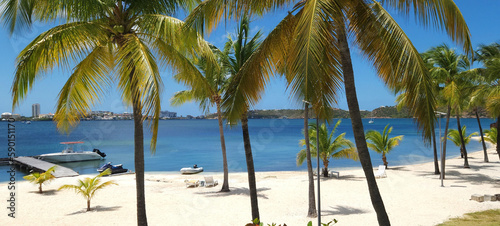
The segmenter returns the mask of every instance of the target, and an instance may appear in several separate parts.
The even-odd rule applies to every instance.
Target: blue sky
[[[461,0],[456,1],[470,29],[474,50],[481,44],[487,44],[500,41],[500,0],[483,0],[477,1]],[[12,101],[10,91],[15,69],[15,59],[19,52],[33,39],[42,32],[47,30],[48,26],[37,23],[29,34],[25,34],[21,37],[11,37],[5,28],[0,29],[0,48],[2,52],[0,59],[0,112],[11,112]],[[364,60],[355,47],[351,47],[358,96],[360,109],[369,110],[382,106],[390,106],[394,105],[395,96],[385,88],[368,61]],[[31,105],[35,103],[41,103],[41,114],[54,113],[58,94],[71,71],[62,71],[57,69],[36,81],[34,87],[23,102],[15,109],[15,113],[31,117]],[[432,47],[445,43],[455,48],[455,45],[444,33],[433,28],[425,28],[413,22],[412,17],[406,18],[393,13],[392,14],[420,52],[426,51]],[[262,99],[253,109],[295,109],[300,108],[302,103],[291,98],[288,91],[284,79],[275,78],[270,82]],[[162,98],[162,110],[176,111],[180,115],[199,115],[203,114],[196,103],[188,103],[179,107],[170,106],[169,98],[176,92],[187,88],[174,82],[170,70],[166,70],[161,73],[165,86]],[[271,31],[292,7],[288,8],[268,15],[263,18],[254,18],[251,25],[253,33],[260,29],[265,34]],[[99,105],[94,106],[92,110],[105,110],[117,112],[131,111],[131,108],[124,107],[119,94],[113,86]],[[228,33],[235,33],[234,23],[219,24],[218,28],[206,39],[219,47],[224,43]],[[348,109],[343,91],[338,100],[338,108]],[[461,47],[456,48],[461,52]]]

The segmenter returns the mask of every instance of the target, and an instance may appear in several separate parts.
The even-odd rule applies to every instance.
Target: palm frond
[[[107,87],[111,85],[111,79],[109,76],[114,66],[113,55],[109,51],[108,46],[100,46],[96,48],[84,59],[76,66],[73,73],[69,78],[60,92],[55,115],[54,118],[57,123],[57,127],[60,131],[68,133],[72,127],[75,127],[81,117],[86,115],[90,110],[92,106],[99,102],[99,96],[103,95],[104,93],[103,87]]]
[[[83,22],[76,22],[57,26],[43,33],[33,40],[19,55],[17,59],[17,64],[14,81],[12,87],[13,107],[17,106],[31,88],[35,80],[43,76],[43,74],[51,70],[56,66],[64,68],[69,68],[69,63],[77,61],[86,56],[94,48],[107,40],[107,36],[100,23],[96,22],[91,23]]]
[[[419,53],[410,40],[394,19],[389,14],[379,3],[375,2],[368,6],[363,3],[355,0],[349,10],[352,12],[351,23],[351,29],[356,33],[356,44],[358,44],[367,58],[372,61],[379,75],[389,88],[396,93],[401,92],[406,93],[406,98],[403,99],[404,103],[409,109],[418,123],[419,130],[424,130],[422,134],[427,142],[429,142],[432,134],[431,129],[435,121],[434,111],[435,109],[435,98],[433,92],[433,84],[428,72],[427,68]]]
[[[156,149],[157,133],[161,107],[160,104],[160,98],[162,91],[163,85],[154,56],[149,49],[137,36],[131,34],[124,36],[123,46],[118,49],[117,58],[118,73],[119,87],[123,92],[122,96],[126,103],[131,104],[137,104],[141,106],[141,110],[146,117],[151,116],[148,125],[152,133],[152,137],[150,145],[153,154]],[[140,103],[133,103],[133,99],[140,101]]]
[[[470,37],[471,35],[468,27],[460,11],[453,0],[382,0],[381,3],[386,4],[391,7],[408,16],[412,8],[414,11],[415,18],[426,27],[431,26],[435,27],[441,30],[443,29],[447,31],[449,37],[458,44],[463,44],[463,49],[465,53],[473,55],[473,50]]]

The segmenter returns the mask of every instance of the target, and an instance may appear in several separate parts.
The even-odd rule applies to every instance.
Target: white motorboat
[[[203,167],[197,167],[196,165],[193,167],[189,167],[181,168],[180,172],[183,174],[192,174],[199,173],[203,171]]]
[[[78,144],[83,144],[84,142],[79,141],[77,142],[61,142],[61,144],[67,145],[65,149],[61,152],[57,153],[53,153],[43,154],[39,156],[42,159],[47,161],[56,163],[63,162],[77,162],[82,161],[99,160],[105,157],[107,155],[96,148],[92,151],[74,151],[73,145]]]

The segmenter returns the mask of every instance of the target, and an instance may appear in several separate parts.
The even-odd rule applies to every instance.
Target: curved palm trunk
[[[315,202],[314,182],[312,165],[310,149],[310,144],[308,128],[308,119],[309,115],[308,114],[309,104],[305,102],[304,121],[304,132],[306,148],[306,158],[308,173],[308,200],[309,204],[308,211],[308,217],[317,217],[317,214]]]
[[[249,188],[251,203],[252,216],[252,220],[256,219],[256,218],[260,219],[259,214],[256,183],[255,175],[255,171],[252,152],[248,127],[248,123],[247,112],[245,111],[241,118],[242,127],[244,144],[248,176]]]
[[[468,161],[467,153],[465,143],[463,137],[459,114],[457,113],[456,117],[457,119],[458,132],[461,140],[461,145],[464,157],[464,168],[470,168]]]
[[[145,202],[144,177],[144,145],[143,124],[142,115],[140,99],[137,95],[133,95],[132,99],[133,103],[134,127],[134,154],[135,158],[134,163],[136,173],[136,187],[137,209],[137,222],[139,226],[147,226],[147,220]]]
[[[477,109],[477,107],[473,110],[475,110],[475,114],[477,119],[478,124],[481,138],[482,146],[483,146],[484,158],[484,162],[489,162],[489,160],[488,158],[486,144],[485,144],[483,132],[479,116]]]
[[[443,147],[442,148],[443,152],[441,157],[442,171],[442,179],[445,179],[445,166],[446,156],[447,138],[448,131],[450,116],[451,111],[451,107],[449,104],[447,108],[446,121],[444,134],[444,138],[439,138],[443,140],[442,142]]]
[[[225,139],[223,129],[223,122],[220,104],[220,97],[216,102],[217,107],[217,111],[219,127],[220,139],[222,152],[223,162],[224,179],[223,184],[221,190],[221,192],[228,192],[230,191],[228,181],[228,167],[226,151]]]
[[[384,152],[382,155],[382,159],[386,169],[387,169],[388,165],[387,158],[386,159],[386,155]]]
[[[328,173],[328,169],[329,161],[325,159],[323,159],[323,166],[324,164],[323,175],[324,177],[328,177],[329,176]]]
[[[385,225],[383,226],[391,225],[381,196],[378,187],[373,171],[373,168],[367,146],[362,122],[355,88],[354,75],[347,38],[343,26],[339,31],[339,38],[340,54],[345,85],[346,97],[349,109],[355,141],[359,157],[367,182],[372,204],[376,212],[379,225]]]
[[[500,143],[499,145],[500,137],[500,116],[498,116],[497,119],[496,127],[497,131],[497,141],[496,150],[499,157],[500,160],[500,145],[499,147]]]
[[[433,145],[434,157],[434,161],[435,173],[436,175],[440,174],[438,162],[437,150],[436,137],[434,125],[432,125],[432,139]]]
[[[90,208],[90,199],[88,199],[87,202],[87,211],[88,211],[92,210]]]

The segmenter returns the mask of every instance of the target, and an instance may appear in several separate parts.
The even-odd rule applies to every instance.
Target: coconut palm
[[[469,70],[470,64],[466,56],[456,53],[456,51],[445,44],[432,48],[424,53],[427,58],[427,63],[433,66],[430,69],[431,76],[441,86],[445,87],[440,89],[439,95],[443,103],[447,106],[445,130],[445,134],[448,134],[449,120],[452,113],[455,113],[457,120],[457,128],[461,128],[459,116],[461,114],[461,110],[464,105],[464,101],[466,98],[465,91],[465,81],[464,76],[467,70]],[[446,154],[446,139],[443,140],[443,154],[441,159],[444,169]],[[464,167],[468,169],[468,160],[466,156],[464,159]],[[442,172],[444,178],[446,172]],[[464,147],[462,150],[466,151]],[[464,155],[467,156],[465,151]]]
[[[77,194],[81,194],[87,201],[87,211],[91,211],[90,205],[91,199],[94,198],[96,192],[102,189],[111,185],[119,185],[113,181],[109,181],[103,182],[101,184],[101,177],[105,175],[109,175],[111,173],[111,169],[109,168],[102,172],[98,175],[92,178],[88,177],[84,178],[83,180],[79,179],[77,185],[65,185],[61,186],[58,190],[72,190],[76,192]]]
[[[39,186],[39,193],[43,193],[42,186],[44,183],[48,183],[56,178],[55,177],[52,173],[56,171],[55,170],[57,167],[57,165],[55,165],[51,167],[46,171],[42,173],[38,172],[33,172],[30,174],[23,177],[23,179],[30,181],[31,183],[38,184]]]
[[[472,79],[471,80],[473,84],[474,84],[472,88],[472,92],[468,99],[468,104],[467,108],[474,111],[479,128],[479,132],[483,149],[484,158],[484,162],[489,162],[486,144],[484,139],[484,135],[479,115],[478,109],[486,105],[486,92],[484,92],[485,87],[487,87],[487,82],[483,76],[484,72],[483,68],[477,68],[471,75]]]
[[[497,119],[496,127],[497,131],[500,130],[500,63],[500,43],[495,43],[486,46],[484,45],[480,46],[479,50],[477,52],[477,60],[483,63],[485,69],[483,74],[484,76],[485,82],[477,89],[475,94],[484,98],[486,103],[485,104],[486,108],[490,115]],[[496,151],[500,159],[500,146],[497,142]],[[500,135],[497,133],[497,140],[500,139]]]
[[[134,151],[136,178],[137,217],[138,225],[147,225],[144,185],[144,146],[143,123],[146,118],[150,119],[148,124],[152,133],[150,147],[153,154],[156,148],[157,135],[161,96],[163,85],[158,63],[172,67],[175,71],[192,70],[187,64],[188,60],[184,56],[193,54],[203,48],[205,52],[210,52],[207,44],[192,30],[184,29],[182,21],[170,16],[180,9],[190,9],[196,1],[192,0],[184,1],[105,0],[101,1],[70,1],[56,0],[50,1],[12,0],[2,0],[2,19],[12,32],[29,27],[33,21],[54,21],[60,24],[37,36],[18,56],[14,81],[12,87],[13,107],[17,106],[33,86],[35,81],[57,67],[67,69],[72,72],[60,93],[54,118],[57,122],[57,127],[64,132],[69,132],[70,128],[76,126],[81,115],[85,116],[94,104],[98,103],[105,90],[115,82],[122,93],[123,102],[133,108],[134,128]]]
[[[224,51],[222,52],[215,47],[212,47],[214,52],[217,64],[215,65],[211,64],[214,62],[203,57],[196,60],[191,60],[198,62],[193,62],[199,70],[194,70],[194,75],[192,72],[184,73],[180,73],[174,76],[175,80],[184,84],[191,88],[190,90],[186,90],[175,93],[171,100],[172,106],[180,105],[188,101],[194,100],[198,101],[202,110],[207,113],[209,112],[209,108],[215,105],[217,113],[223,161],[224,181],[220,192],[230,192],[228,181],[228,167],[224,134],[223,129],[223,118],[221,109],[222,95],[227,87],[228,81],[227,72],[224,65],[230,50],[232,41],[226,43]]]
[[[250,21],[248,17],[243,16],[237,29],[235,39],[230,43],[233,53],[227,58],[226,65],[231,76],[229,85],[223,98],[223,106],[228,122],[232,125],[236,124],[237,120],[241,122],[247,168],[250,196],[251,203],[252,219],[260,219],[259,214],[254,164],[248,127],[248,119],[247,115],[250,105],[254,103],[246,97],[242,95],[241,87],[246,85],[245,82],[249,82],[247,77],[239,77],[237,76],[241,71],[244,65],[250,57],[260,45],[261,32],[257,32],[253,37],[250,37]]]
[[[497,145],[498,143],[498,133],[496,128],[491,128],[490,130],[486,130],[484,131],[485,135],[484,140],[485,138],[485,141],[489,142],[494,145]]]
[[[308,125],[310,127],[308,136],[310,137],[311,153],[311,157],[316,157],[318,153],[317,149],[318,145],[316,142],[317,132],[319,132],[319,136],[320,158],[322,159],[324,168],[323,169],[323,175],[328,178],[328,169],[330,158],[337,159],[345,158],[350,159],[357,161],[359,158],[356,150],[353,143],[348,139],[345,138],[346,133],[343,133],[335,137],[334,137],[336,130],[338,126],[341,122],[341,120],[338,120],[331,132],[328,135],[328,128],[324,123],[320,126],[318,131],[316,124],[312,123]],[[297,155],[297,165],[301,166],[306,158],[306,150],[302,149]],[[303,146],[306,144],[306,139],[300,140],[300,145]]]
[[[470,141],[472,136],[477,135],[479,134],[476,132],[472,133],[468,135],[466,133],[466,126],[464,125],[461,129],[461,133],[459,133],[459,131],[451,128],[447,136],[447,139],[451,141],[457,146],[461,149],[463,148],[462,142],[462,138],[463,136],[463,141],[465,144],[466,146]]]
[[[382,159],[386,168],[387,168],[388,164],[386,157],[386,155],[392,151],[402,140],[404,136],[402,135],[390,138],[389,139],[389,135],[392,131],[393,127],[389,127],[389,124],[385,126],[382,135],[379,131],[371,130],[367,131],[366,134],[367,144],[369,148],[378,153],[382,154]]]
[[[352,37],[351,41],[359,47],[361,53],[371,61],[388,87],[396,92],[403,91],[409,92],[407,105],[417,120],[426,140],[430,140],[432,125],[435,121],[434,110],[435,101],[432,94],[430,80],[423,61],[409,39],[385,9],[383,5],[407,15],[414,11],[417,20],[425,26],[436,26],[440,29],[446,30],[451,38],[458,43],[464,44],[464,48],[467,53],[471,53],[470,33],[460,12],[452,0],[422,1],[424,0],[406,1],[385,0],[380,2],[359,0],[350,1],[324,0],[298,1],[294,8],[267,37],[259,48],[248,61],[241,72],[251,74],[244,77],[246,81],[240,88],[243,97],[247,97],[251,103],[259,99],[269,77],[277,72],[286,74],[291,80],[287,79],[295,95],[302,95],[309,92],[316,92],[317,100],[302,98],[310,102],[319,113],[320,118],[330,118],[320,112],[328,102],[334,103],[336,95],[330,95],[340,87],[326,81],[331,80],[337,84],[344,83],[358,153],[368,184],[371,199],[380,225],[391,225],[374,176],[370,157],[367,147],[355,89],[354,78],[347,36]],[[186,20],[186,24],[200,31],[210,32],[223,18],[239,18],[242,12],[262,14],[296,1],[237,1],[207,0],[195,8]],[[314,89],[301,92],[303,87],[309,87],[313,85]],[[305,83],[309,86],[292,85]]]

